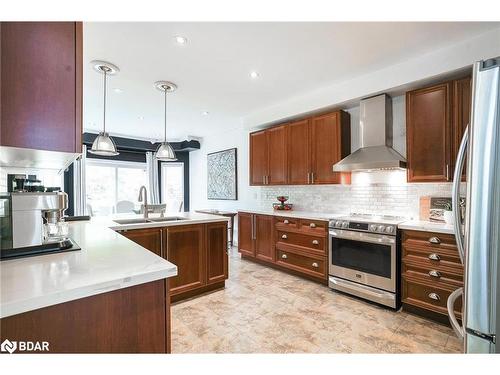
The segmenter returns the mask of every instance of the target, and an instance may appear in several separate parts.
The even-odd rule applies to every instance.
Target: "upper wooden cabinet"
[[[75,153],[81,153],[82,119],[82,22],[1,22],[0,26],[1,44],[1,145],[15,147]]]
[[[291,185],[322,184],[350,183],[350,174],[333,173],[332,166],[350,153],[350,115],[342,110],[327,114],[311,117],[250,134],[250,185],[272,185],[287,184]]]
[[[250,185],[285,184],[287,181],[287,167],[286,130],[285,126],[279,126],[270,129],[256,132],[250,134]]]
[[[412,91],[406,94],[407,157],[408,165],[407,174],[408,182],[444,182],[453,180],[453,169],[461,138],[470,118],[471,94],[470,76],[461,80],[453,81]]]

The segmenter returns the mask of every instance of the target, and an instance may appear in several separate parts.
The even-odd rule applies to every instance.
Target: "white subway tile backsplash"
[[[451,183],[431,183],[407,184],[405,171],[375,171],[373,172],[353,172],[352,185],[294,186],[265,186],[261,188],[260,197],[260,204],[262,209],[271,208],[272,204],[277,202],[276,197],[280,195],[289,196],[289,203],[293,203],[294,210],[303,211],[350,213],[365,213],[404,216],[410,218],[418,219],[419,213],[419,200],[421,196],[451,196]]]

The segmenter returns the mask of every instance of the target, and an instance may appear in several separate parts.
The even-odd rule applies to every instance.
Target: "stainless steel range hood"
[[[400,154],[392,148],[392,100],[388,95],[384,94],[360,101],[360,148],[339,162],[333,165],[333,171],[338,172],[344,172],[358,170],[406,168],[406,159]]]

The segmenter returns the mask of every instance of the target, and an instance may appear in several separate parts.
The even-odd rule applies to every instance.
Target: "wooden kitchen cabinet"
[[[1,44],[1,138],[1,145],[14,147],[76,153],[81,153],[82,120],[82,22],[0,22]]]
[[[265,215],[255,215],[255,256],[256,258],[268,261],[273,261],[274,257],[273,230],[273,217]]]
[[[238,212],[238,219],[239,224],[238,239],[239,251],[243,258],[251,260],[319,282],[323,284],[327,284],[328,254],[328,221],[313,220],[285,217],[276,217],[269,215],[263,215],[245,212]]]
[[[462,79],[448,82],[408,92],[406,96],[407,155],[408,166],[407,173],[408,182],[445,182],[452,181],[455,163],[461,139],[465,129],[470,120],[471,96],[471,81],[470,76]]]
[[[238,233],[238,249],[241,254],[245,256],[260,259],[266,261],[272,261],[274,258],[273,253],[274,249],[273,238],[273,216],[261,215],[239,212],[238,217],[239,228]]]
[[[310,124],[311,128],[310,135],[311,161],[311,183],[316,184],[327,184],[350,183],[350,173],[333,172],[332,166],[339,161],[350,154],[350,145],[351,141],[350,132],[350,119],[348,114],[343,111],[339,111],[319,116],[313,117]]]
[[[342,110],[295,121],[250,134],[250,185],[277,185],[284,184],[293,185],[350,183],[350,173],[337,173],[332,170],[333,164],[339,161],[350,153],[350,115]]]
[[[211,223],[206,225],[207,273],[207,284],[210,284],[220,282],[228,278],[227,230],[227,223],[219,222],[217,223]]]
[[[168,279],[169,296],[172,301],[176,301],[191,297],[213,290],[223,288],[228,275],[227,230],[227,221],[202,224],[192,224],[120,231],[121,234],[145,248],[166,259],[177,266],[178,270],[177,276]]]
[[[178,267],[178,275],[169,279],[169,284],[170,294],[173,295],[199,288],[204,285],[205,279],[206,259],[204,237],[204,225],[183,225],[177,226],[167,227],[164,240],[166,244],[166,259],[174,264]]]
[[[266,131],[261,131],[250,134],[250,185],[265,185],[266,179],[268,175],[268,139]]]
[[[254,239],[254,215],[250,213],[238,212],[238,249],[240,253],[247,256],[253,257],[255,256]]]
[[[288,124],[287,128],[288,134],[288,167],[289,185],[304,185],[310,183],[311,157],[310,141],[310,119],[305,119]]]
[[[163,230],[158,228],[153,228],[149,229],[141,229],[125,231],[121,232],[121,234],[134,242],[158,255],[163,257],[162,246],[162,235]]]

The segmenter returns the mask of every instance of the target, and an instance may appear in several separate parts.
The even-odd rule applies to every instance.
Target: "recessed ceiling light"
[[[119,88],[114,88],[113,90],[114,92],[119,94],[123,93],[123,90]]]
[[[180,45],[184,45],[187,44],[187,40],[188,41],[186,37],[180,36],[175,36],[175,38],[176,42]]]
[[[250,73],[250,77],[253,79],[255,79],[259,77],[259,74],[255,71],[251,71]]]
[[[210,114],[209,113],[208,111],[204,111],[203,110],[202,115],[206,116]]]

